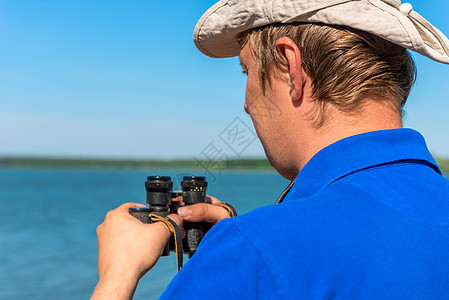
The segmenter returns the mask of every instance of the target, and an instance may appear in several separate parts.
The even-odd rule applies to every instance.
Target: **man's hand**
[[[98,226],[97,231],[99,254],[98,259],[99,281],[97,286],[91,299],[131,299],[133,295],[139,279],[149,270],[154,266],[162,253],[163,249],[171,235],[166,225],[160,222],[149,224],[144,224],[130,215],[128,211],[129,207],[142,207],[142,204],[134,203],[126,203],[107,213],[106,217],[103,223]],[[167,216],[181,226],[183,222],[180,216],[174,214]]]
[[[204,221],[212,224],[213,225],[223,219],[231,217],[228,212],[225,208],[219,206],[211,205],[222,202],[216,198],[212,196],[207,196],[206,201],[208,203],[200,203],[192,205],[183,206],[178,209],[178,214],[182,217],[184,221],[191,222],[200,222]]]

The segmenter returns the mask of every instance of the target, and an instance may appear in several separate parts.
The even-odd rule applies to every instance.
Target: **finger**
[[[166,224],[162,222],[156,222],[151,224],[148,226],[152,226],[153,228],[157,226],[159,227],[159,229],[164,231],[164,234],[167,234],[167,238],[171,235],[170,231]],[[173,214],[171,214],[167,216],[167,217],[176,223],[181,230],[181,237],[182,235],[182,230],[183,220],[179,215]]]
[[[215,197],[208,195],[206,197],[206,203],[214,204],[219,203],[220,203],[222,202]]]
[[[111,226],[107,224],[113,224],[124,217],[129,219],[130,220],[134,220],[134,222],[141,223],[141,222],[132,216],[129,212],[129,208],[132,207],[144,207],[146,206],[140,203],[135,203],[129,202],[123,204],[112,210],[107,212],[104,221],[98,226],[96,231],[98,236],[101,232],[105,226]]]
[[[170,200],[177,202],[181,202],[182,198],[182,195],[176,197],[174,197]],[[175,190],[174,193],[182,193],[182,191],[180,190]]]
[[[223,219],[230,217],[229,213],[223,207],[215,206],[210,204],[204,203],[197,204],[181,207],[178,209],[178,213],[185,221],[194,222],[199,222],[204,221],[215,224],[217,222]]]
[[[129,208],[134,207],[142,207],[146,206],[146,205],[139,203],[127,202],[129,203],[125,203],[116,208],[116,210],[121,211],[128,211]]]
[[[136,203],[128,202],[129,203],[125,203],[116,208],[115,211],[122,213],[130,214],[129,213],[129,208],[134,207],[145,207],[146,205],[140,203]]]
[[[131,216],[131,215],[129,212],[129,208],[134,207],[145,207],[146,205],[139,203],[128,202],[121,205],[115,209],[111,211],[110,211],[106,214],[106,218],[108,218],[108,214],[110,217],[118,214],[119,215],[126,215],[130,217],[135,220],[138,220]]]
[[[181,227],[180,229],[181,233],[181,239],[184,239],[186,237],[186,233],[185,229]]]
[[[183,218],[176,214],[171,214],[167,216],[169,217],[167,218],[169,218],[175,222],[179,227],[182,227],[183,223]]]

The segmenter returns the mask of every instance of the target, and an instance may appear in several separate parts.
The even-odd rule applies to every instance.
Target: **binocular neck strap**
[[[168,227],[169,231],[173,234],[175,243],[175,248],[177,264],[177,267],[178,273],[183,265],[183,249],[181,232],[179,227],[174,221],[167,217],[154,213],[149,214],[151,221],[156,222],[162,222]]]
[[[279,197],[277,201],[276,200],[276,204],[278,204],[282,202],[283,202],[283,201],[285,197],[288,193],[292,187],[295,181],[294,179],[283,192]]]

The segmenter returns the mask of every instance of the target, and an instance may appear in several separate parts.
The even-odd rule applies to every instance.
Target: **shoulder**
[[[329,228],[330,225],[336,222],[340,224],[355,222],[364,214],[375,207],[379,205],[376,199],[357,186],[347,183],[329,187],[311,196],[297,199],[293,198],[289,201],[279,204],[271,205],[256,209],[244,215],[233,220],[233,223],[247,239],[253,240],[259,237],[265,239],[269,236],[275,238],[281,238],[292,231],[297,238],[305,237],[309,234],[313,234],[318,231],[323,230],[327,232],[338,229],[333,226]],[[283,233],[282,235],[276,234],[280,229]]]
[[[172,299],[177,297],[197,299],[239,299],[244,295],[248,299],[255,298],[270,299],[278,299],[277,291],[261,256],[250,240],[244,235],[236,224],[234,219],[227,219],[219,222],[206,234],[194,256],[190,259],[172,281],[161,299]]]

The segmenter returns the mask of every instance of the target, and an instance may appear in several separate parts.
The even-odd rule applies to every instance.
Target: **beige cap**
[[[409,3],[401,4],[401,0],[221,0],[204,13],[194,29],[194,41],[199,50],[208,56],[217,58],[230,57],[239,55],[240,47],[238,40],[238,34],[249,29],[275,23],[290,23],[295,22],[318,23],[337,25],[343,25],[368,32],[411,50],[415,51],[436,61],[449,64],[449,41],[447,37],[416,12]]]

